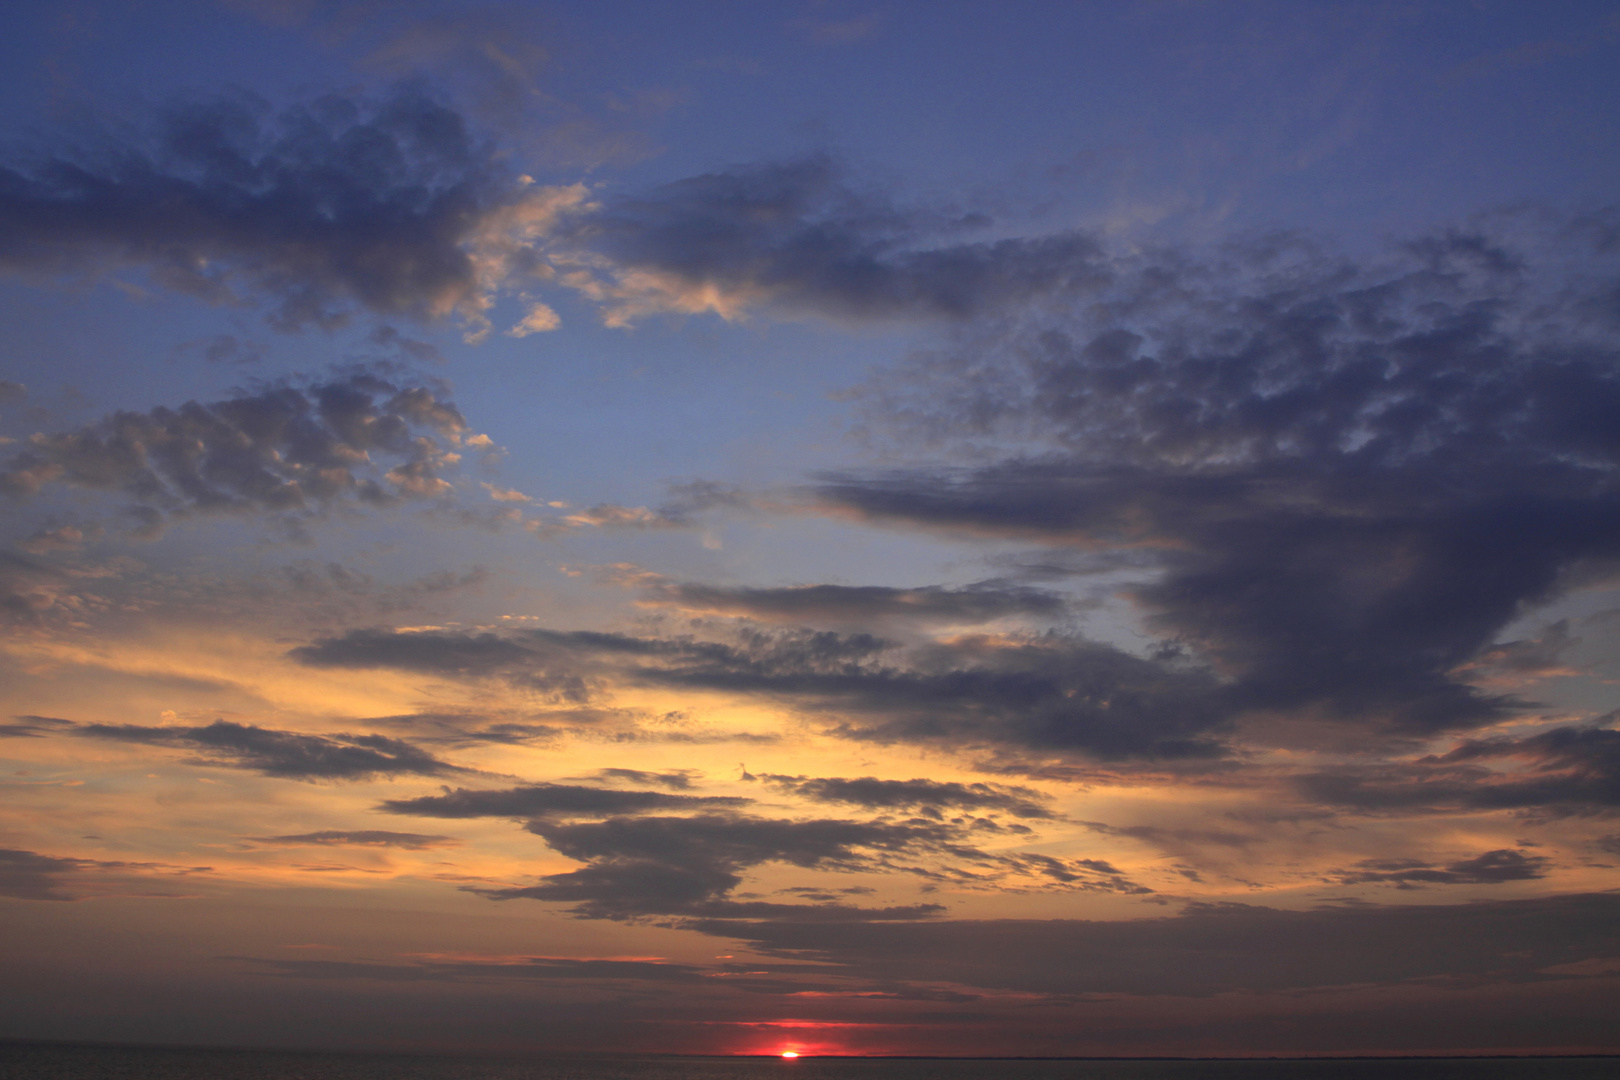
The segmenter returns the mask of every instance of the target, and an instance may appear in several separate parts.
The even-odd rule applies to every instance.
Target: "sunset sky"
[[[1576,0],[507,3],[351,0],[68,0],[8,7],[0,70],[0,1037],[335,1048],[986,1055],[1620,1052],[1620,3]]]

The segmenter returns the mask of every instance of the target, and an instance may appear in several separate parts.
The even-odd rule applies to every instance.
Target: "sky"
[[[67,0],[11,10],[0,46],[0,535],[0,1037],[351,1049],[754,1054],[1204,1055],[1620,1052],[1620,10],[1615,2],[1095,2],[459,3],[452,0]]]

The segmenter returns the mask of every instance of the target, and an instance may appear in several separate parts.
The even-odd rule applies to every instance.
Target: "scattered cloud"
[[[405,500],[445,496],[451,488],[437,473],[454,462],[454,455],[439,439],[455,439],[466,425],[453,403],[428,386],[400,386],[372,375],[359,374],[305,386],[283,384],[212,403],[189,402],[176,409],[161,407],[142,413],[119,411],[76,430],[32,436],[0,469],[0,492],[22,498],[56,484],[115,493],[127,499],[141,535],[157,532],[166,519],[190,514],[255,511],[306,519],[340,503],[383,505]]]
[[[1454,905],[1333,907],[1291,912],[1236,903],[1192,904],[1181,915],[1124,921],[1006,920],[810,923],[696,919],[684,925],[746,942],[770,955],[837,965],[840,974],[1053,995],[1121,994],[1203,996],[1238,990],[1263,992],[1450,979],[1476,983],[1534,980],[1549,966],[1614,955],[1620,948],[1620,895],[1597,893]]]

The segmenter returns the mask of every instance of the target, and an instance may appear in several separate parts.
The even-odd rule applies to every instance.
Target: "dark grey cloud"
[[[24,850],[0,849],[0,895],[19,899],[64,901],[74,899],[74,894],[63,890],[64,879],[84,869],[96,866],[95,861],[50,856]]]
[[[153,891],[149,885],[130,886],[129,878],[153,872],[180,875],[208,872],[212,868],[203,866],[187,867],[138,862],[111,861],[52,856],[26,850],[0,848],[0,896],[26,900],[71,901],[111,890],[123,894],[131,893],[151,897],[171,894]]]
[[[410,850],[423,850],[459,844],[457,838],[435,834],[422,834],[376,830],[326,830],[308,833],[272,836],[248,837],[253,843],[281,846],[331,846],[398,847]]]
[[[1168,851],[1182,852],[1216,846],[1243,850],[1262,839],[1259,835],[1218,828],[1172,828],[1152,825],[1116,826],[1100,822],[1084,821],[1080,823],[1090,830],[1106,835],[1127,837],[1147,842]]]
[[[1613,956],[1620,947],[1620,894],[1598,893],[1457,905],[1341,906],[1305,911],[1287,911],[1232,903],[1191,905],[1179,916],[1124,921],[1002,920],[800,923],[713,919],[687,920],[686,927],[747,942],[768,954],[838,966],[830,973],[1053,995],[1118,994],[1204,996],[1231,991],[1266,992],[1441,979],[1470,983],[1535,981],[1560,977],[1543,969]]]
[[[73,721],[57,718],[32,715],[17,715],[12,718],[14,722],[9,724],[0,724],[0,737],[39,738],[61,733],[76,726]]]
[[[1558,727],[1530,737],[1465,741],[1452,751],[1413,762],[1371,766],[1347,766],[1305,774],[1295,780],[1300,793],[1315,802],[1368,812],[1402,812],[1451,809],[1490,810],[1519,810],[1541,814],[1612,813],[1620,808],[1620,732],[1606,728]],[[1511,767],[1497,770],[1477,763],[1485,761],[1501,762]]]
[[[848,319],[927,317],[966,318],[1039,297],[1095,288],[1110,274],[1100,245],[1091,235],[1075,232],[983,242],[963,242],[960,233],[991,224],[981,216],[902,209],[877,193],[852,186],[826,156],[730,169],[684,179],[643,194],[611,200],[598,212],[575,222],[569,241],[611,261],[620,279],[639,274],[642,287],[620,290],[621,306],[610,321],[661,310],[696,310],[718,301],[723,313],[765,302],[780,312]],[[644,291],[649,278],[660,283],[655,292]]]
[[[213,301],[268,300],[272,322],[284,328],[338,325],[356,308],[387,316],[441,317],[457,312],[478,319],[486,289],[470,249],[493,214],[523,203],[525,186],[492,146],[474,137],[462,116],[418,90],[405,90],[378,102],[332,94],[278,113],[250,98],[179,104],[156,113],[137,134],[114,137],[100,133],[0,165],[0,269],[52,278],[135,266],[163,285]]]
[[[875,810],[912,809],[922,813],[938,815],[941,809],[980,811],[1003,811],[1024,819],[1049,819],[1058,816],[1044,804],[1048,797],[1032,789],[976,782],[968,784],[921,779],[903,780],[884,780],[873,777],[853,778],[817,778],[764,774],[756,778],[776,789],[818,801],[860,806]]]
[[[535,819],[556,816],[607,816],[656,810],[738,807],[753,801],[742,797],[685,795],[665,792],[625,790],[562,784],[541,783],[499,790],[453,789],[442,795],[384,801],[379,808],[388,813],[446,818],[501,817],[519,819]]]
[[[155,530],[165,516],[255,510],[302,519],[338,503],[383,504],[448,494],[449,484],[438,476],[447,450],[433,436],[455,438],[466,424],[440,388],[400,385],[366,373],[301,386],[282,384],[211,403],[189,402],[176,408],[161,407],[142,413],[118,411],[73,431],[37,434],[0,466],[0,493],[25,497],[55,484],[112,493],[131,501],[129,511],[145,530]]]
[[[694,583],[655,583],[644,588],[644,602],[691,611],[806,624],[829,622],[842,624],[865,623],[888,619],[973,624],[1010,616],[1057,617],[1068,609],[1063,597],[1048,591],[1005,582],[990,581],[957,588],[934,586],[911,588],[868,586],[811,585],[781,588],[732,588]]]
[[[884,741],[908,739],[1079,752],[1107,758],[1211,758],[1224,753],[1220,737],[1233,712],[1218,682],[1207,673],[1141,657],[1072,635],[1049,633],[1012,640],[968,637],[911,648],[865,633],[743,627],[727,641],[535,630],[506,634],[359,630],[291,650],[290,656],[307,665],[344,667],[388,667],[442,674],[500,674],[577,701],[588,697],[593,682],[613,677],[646,684],[769,695],[839,718],[835,730],[849,737]]]
[[[733,898],[748,868],[773,861],[812,870],[902,873],[930,883],[946,883],[966,887],[996,887],[1013,877],[1040,887],[1142,894],[1151,891],[1126,880],[1118,869],[1100,860],[1064,860],[1029,853],[988,853],[970,844],[977,823],[953,824],[918,817],[904,822],[827,819],[790,820],[711,812],[685,817],[614,817],[597,823],[534,818],[526,826],[557,852],[587,864],[578,870],[545,876],[536,885],[501,888],[468,887],[472,891],[497,900],[524,898],[571,904],[576,917],[626,920],[660,916],[816,921],[904,920],[931,917],[944,911],[936,903],[872,909],[846,904],[837,894],[809,905]]]
[[[1221,672],[1234,706],[1376,723],[1412,735],[1482,724],[1506,716],[1520,703],[1469,684],[1467,667],[1524,608],[1557,595],[1582,568],[1620,558],[1620,339],[1605,254],[1568,232],[1548,239],[1569,265],[1539,269],[1482,235],[1445,234],[1368,268],[1285,245],[1258,245],[1216,259],[1163,251],[1120,262],[1111,291],[1080,310],[991,327],[873,387],[873,408],[938,438],[975,439],[1001,449],[1001,461],[974,467],[827,476],[816,490],[829,507],[899,524],[1152,556],[1157,571],[1134,590],[1155,631]]]
[[[316,735],[269,729],[220,720],[202,727],[85,724],[74,731],[84,737],[176,748],[201,753],[203,763],[256,771],[268,776],[302,780],[353,780],[402,775],[441,776],[471,771],[443,761],[405,741],[374,734],[348,734]]]
[[[882,741],[913,740],[1078,752],[1105,758],[1209,758],[1224,752],[1219,737],[1230,715],[1217,684],[1207,675],[1136,657],[1116,648],[1070,635],[1050,633],[1014,639],[965,637],[906,650],[866,634],[786,631],[740,634],[736,644],[691,649],[659,667],[640,669],[642,677],[665,684],[771,695],[840,717],[836,730],[847,737]]]
[[[883,858],[949,842],[955,833],[940,826],[824,820],[795,821],[705,813],[691,817],[612,818],[601,823],[533,821],[528,827],[559,853],[588,864],[580,870],[545,876],[537,886],[473,890],[495,899],[530,898],[571,904],[580,917],[624,919],[675,913],[749,918],[902,919],[928,917],[944,910],[934,903],[887,909],[863,909],[841,904],[801,905],[729,899],[747,868],[774,860],[809,869],[869,869],[881,864]]]
[[[1538,879],[1544,876],[1549,859],[1512,849],[1497,849],[1441,867],[1420,860],[1402,859],[1374,859],[1360,861],[1353,869],[1330,873],[1326,879],[1341,884],[1390,883],[1406,890],[1426,885],[1474,885]]]

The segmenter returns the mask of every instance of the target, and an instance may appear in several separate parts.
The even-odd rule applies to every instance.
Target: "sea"
[[[630,1056],[608,1057],[480,1057],[24,1044],[0,1044],[0,1080],[1620,1080],[1620,1057],[1492,1058],[1132,1059],[797,1058]]]

